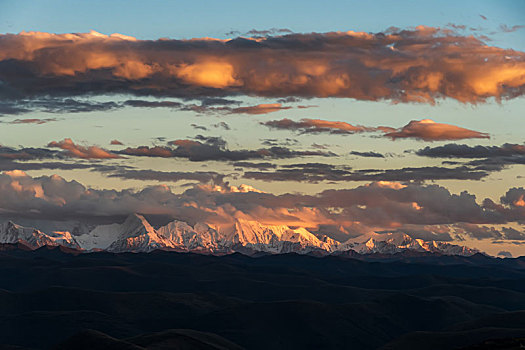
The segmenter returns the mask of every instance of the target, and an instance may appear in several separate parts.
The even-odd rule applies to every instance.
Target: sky
[[[342,241],[354,236],[401,231],[418,238],[468,245],[495,255],[503,251],[525,256],[525,147],[523,133],[525,126],[525,3],[521,1],[393,1],[314,1],[221,1],[184,2],[180,1],[0,1],[0,171],[0,214],[4,219],[103,222],[119,221],[132,212],[224,226],[239,218],[301,227]]]

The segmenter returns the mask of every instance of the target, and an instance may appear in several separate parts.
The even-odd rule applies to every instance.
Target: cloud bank
[[[449,98],[466,103],[480,103],[492,98],[499,100],[516,98],[525,94],[525,53],[518,51],[490,46],[475,37],[461,35],[449,29],[420,26],[414,29],[389,31],[385,33],[341,32],[297,34],[224,40],[208,38],[184,40],[163,39],[155,40],[140,40],[120,34],[104,35],[96,32],[68,34],[33,32],[0,35],[0,95],[5,99],[20,100],[46,96],[59,97],[120,93],[138,96],[165,96],[189,98],[208,96],[243,95],[270,97],[342,97],[362,100],[433,103],[438,99]]]
[[[130,213],[137,212],[149,215],[163,215],[192,222],[206,222],[218,226],[230,224],[238,218],[252,219],[268,224],[283,224],[330,231],[348,235],[399,230],[415,235],[425,235],[427,239],[471,236],[480,239],[485,238],[523,240],[525,236],[516,226],[492,230],[490,225],[506,225],[523,223],[525,219],[525,188],[513,188],[503,195],[498,203],[485,199],[481,204],[469,193],[452,194],[445,188],[435,185],[402,184],[395,182],[376,182],[350,189],[327,190],[314,195],[288,194],[278,195],[258,191],[249,186],[232,187],[226,183],[197,185],[180,194],[173,193],[166,185],[148,187],[139,191],[129,190],[116,191],[88,188],[75,181],[68,181],[57,175],[36,177],[31,177],[21,171],[13,171],[0,174],[0,215],[4,217],[20,216],[37,219],[76,220],[90,221],[102,218],[110,220],[122,219]]]
[[[417,155],[422,156],[436,158],[485,158],[506,157],[525,156],[525,145],[507,143],[500,146],[470,146],[463,144],[448,144],[436,147],[426,147],[415,152]]]

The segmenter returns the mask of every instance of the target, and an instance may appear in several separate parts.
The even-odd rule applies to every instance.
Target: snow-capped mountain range
[[[238,251],[255,253],[260,252],[275,254],[295,252],[303,254],[315,252],[328,254],[352,251],[361,254],[392,254],[408,251],[437,253],[447,255],[456,255],[469,256],[479,252],[474,249],[442,242],[415,239],[401,232],[360,236],[341,243],[323,235],[316,235],[303,228],[293,228],[283,225],[264,225],[258,222],[238,219],[232,230],[222,231],[200,222],[193,226],[183,221],[174,221],[156,229],[141,215],[132,214],[121,224],[100,225],[85,233],[74,235],[68,231],[53,231],[47,234],[35,228],[20,226],[10,221],[0,225],[0,243],[21,243],[33,250],[46,245],[67,247],[85,251],[134,252],[149,252],[157,249],[184,252],[197,252],[209,254],[226,254]]]

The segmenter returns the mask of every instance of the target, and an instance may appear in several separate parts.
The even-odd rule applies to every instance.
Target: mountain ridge
[[[290,253],[326,255],[353,252],[361,255],[374,254],[391,255],[406,252],[469,256],[479,253],[478,250],[445,242],[417,240],[402,232],[375,234],[350,238],[344,242],[338,242],[325,235],[317,235],[302,227],[294,228],[284,225],[266,225],[253,220],[238,219],[230,230],[222,230],[203,223],[197,223],[192,226],[186,222],[177,220],[155,229],[144,216],[135,213],[128,216],[124,222],[97,226],[88,232],[78,235],[74,235],[68,231],[55,231],[45,233],[35,228],[21,226],[10,221],[0,224],[0,243],[20,243],[34,250],[43,246],[61,246],[82,251],[135,252],[150,252],[156,250],[163,250],[183,252],[193,252],[218,255],[229,254],[236,252],[251,255],[262,253],[269,254],[279,254]]]

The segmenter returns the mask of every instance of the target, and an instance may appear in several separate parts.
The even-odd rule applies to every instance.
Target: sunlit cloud
[[[54,141],[50,142],[47,146],[53,148],[59,148],[65,150],[67,155],[71,157],[89,159],[109,159],[120,158],[120,156],[103,149],[96,146],[82,146],[74,143],[69,137],[61,141]]]
[[[361,100],[385,100],[397,102],[411,102],[432,103],[439,99],[450,98],[466,103],[481,103],[492,97],[498,100],[515,98],[525,93],[525,56],[523,52],[486,45],[478,38],[458,34],[451,29],[420,26],[414,29],[390,31],[386,33],[340,32],[300,34],[221,40],[208,38],[185,40],[140,40],[120,34],[104,35],[96,32],[69,34],[56,34],[37,32],[27,32],[0,35],[0,74],[3,82],[0,95],[25,97],[97,95],[120,93],[139,96],[208,97],[240,94],[267,97],[343,97]],[[24,71],[24,80],[19,77],[14,71]]]
[[[402,138],[412,138],[427,141],[459,140],[463,139],[480,138],[490,138],[489,134],[467,129],[453,125],[435,122],[435,121],[428,119],[418,121],[416,120],[411,121],[405,126],[395,131],[385,133],[385,137],[389,137],[394,140]]]

